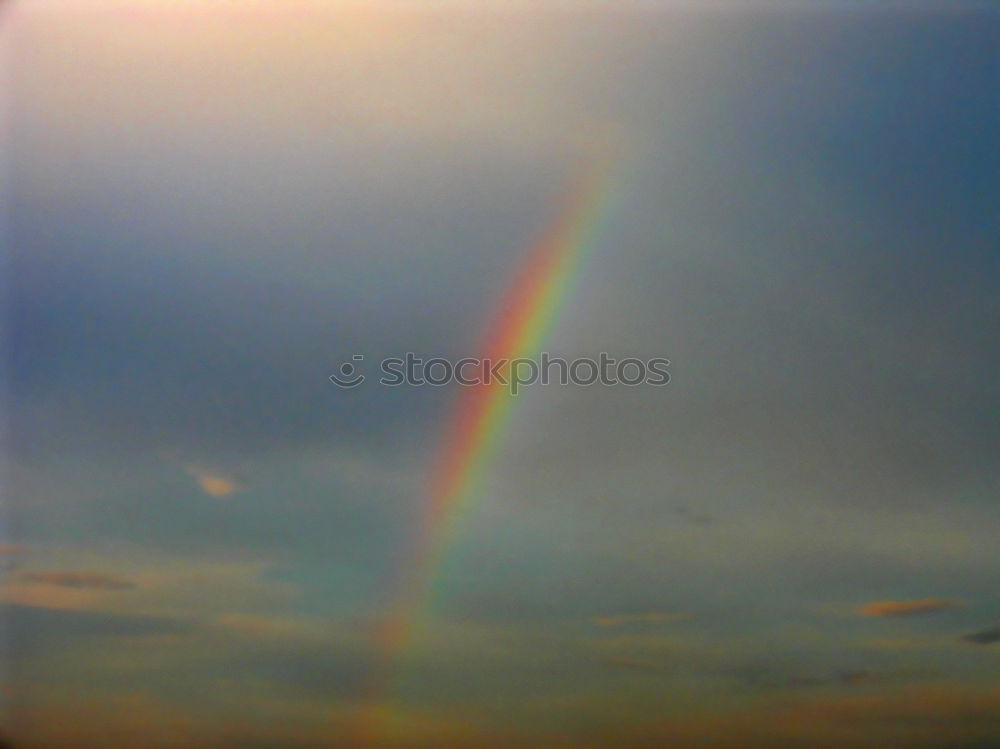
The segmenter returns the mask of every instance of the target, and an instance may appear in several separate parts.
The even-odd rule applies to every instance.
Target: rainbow
[[[358,745],[375,747],[391,735],[391,714],[387,700],[393,669],[401,654],[416,641],[416,633],[432,604],[434,578],[448,549],[459,518],[471,507],[473,497],[499,446],[516,397],[498,381],[461,388],[453,416],[447,426],[427,488],[424,513],[410,553],[405,557],[395,603],[375,634],[379,661],[365,699],[358,731]],[[610,159],[605,158],[591,165],[572,186],[550,224],[519,265],[483,337],[480,360],[493,362],[537,355],[569,292],[578,269],[611,207],[615,191]],[[503,377],[509,372],[509,364],[500,370]]]

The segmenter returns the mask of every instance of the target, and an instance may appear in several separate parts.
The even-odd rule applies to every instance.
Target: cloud
[[[978,645],[990,645],[1000,642],[1000,624],[979,631],[965,635],[961,639],[966,642]]]
[[[283,610],[299,597],[299,589],[295,584],[269,578],[270,565],[256,562],[214,562],[206,560],[173,560],[150,566],[134,574],[138,587],[134,594],[127,597],[132,610],[158,614],[184,612],[187,616],[213,618],[228,615],[262,616]]]
[[[219,471],[207,469],[197,466],[188,466],[187,470],[196,480],[202,491],[211,497],[222,498],[243,490],[243,486],[238,480]]]
[[[143,746],[149,743],[151,735],[158,746],[214,749],[220,746],[244,746],[259,749],[330,749],[346,745],[334,737],[342,736],[352,728],[352,705],[329,699],[304,703],[292,701],[287,695],[255,694],[247,697],[252,715],[235,719],[223,714],[209,714],[165,698],[154,690],[128,689],[96,692],[82,697],[55,689],[41,691],[21,708],[13,737],[15,746],[44,746],[53,749],[65,749]],[[518,741],[495,741],[482,735],[482,731],[467,716],[428,710],[396,709],[393,714],[394,724],[400,726],[399,734],[407,738],[399,746],[480,749],[514,745]]]
[[[680,368],[670,389],[535,390],[477,520],[470,519],[448,598],[487,600],[480,615],[540,632],[517,656],[560,674],[561,624],[610,655],[712,664],[762,650],[824,675],[842,656],[824,654],[855,633],[794,614],[812,600],[855,601],[849,613],[899,578],[984,589],[988,504],[969,488],[990,486],[965,456],[988,453],[974,426],[991,349],[975,320],[989,307],[990,275],[964,247],[980,248],[987,214],[962,200],[992,153],[959,136],[982,128],[970,87],[925,78],[913,36],[886,55],[883,43],[850,47],[838,25],[833,42],[802,61],[802,34],[782,28],[775,45],[714,32],[690,45],[741,63],[738,81],[703,66],[674,69],[675,47],[662,42],[671,20],[642,15],[644,46],[608,44],[604,21],[579,33],[549,19],[528,39],[514,18],[502,37],[475,34],[467,61],[449,20],[436,32],[398,28],[403,53],[387,53],[380,30],[358,35],[348,23],[336,40],[372,39],[371,62],[315,54],[338,46],[291,29],[274,29],[294,50],[286,57],[258,31],[236,33],[225,48],[154,29],[153,55],[111,28],[79,45],[70,33],[28,55],[20,105],[16,300],[15,407],[25,465],[68,485],[45,503],[15,497],[23,535],[49,550],[62,541],[87,548],[177,554],[178,560],[281,560],[275,572],[141,569],[134,558],[103,568],[129,573],[140,587],[129,594],[38,585],[31,594],[146,610],[222,615],[230,629],[265,638],[287,630],[274,618],[297,609],[366,613],[379,602],[419,505],[405,484],[374,489],[381,466],[420,465],[439,417],[429,389],[331,391],[327,366],[361,340],[369,357],[409,350],[452,353],[473,340],[495,282],[546,218],[545,197],[561,190],[561,157],[515,159],[488,146],[430,151],[396,122],[451,136],[456,128],[532,136],[536,112],[553,112],[556,136],[627,104],[656,138],[622,186],[624,211],[601,241],[553,342],[556,348],[670,355]],[[253,506],[239,513],[183,472],[188,460],[234,469],[237,458],[252,461]],[[632,639],[683,628],[626,612],[661,608],[714,613],[694,643],[662,637],[641,648]],[[331,455],[344,446],[373,458],[371,466],[331,462],[311,477],[289,465],[302,446]],[[914,225],[910,187],[934,194],[933,164],[958,178]],[[982,67],[983,47],[956,53],[949,74]],[[984,290],[930,272],[943,265],[976,277]],[[896,93],[887,108],[868,83],[880,74]],[[487,654],[513,666],[514,636]],[[933,120],[939,95],[952,104],[946,129]],[[926,356],[918,382],[911,373],[915,339]],[[163,468],[140,449],[185,456]],[[562,61],[552,73],[519,52]],[[563,105],[581,84],[587,109]],[[442,660],[463,667],[464,652],[443,649]],[[187,73],[208,68],[208,80],[192,89]],[[186,674],[193,695],[215,685]],[[478,630],[451,647],[478,648]],[[236,481],[209,470],[217,490]],[[727,521],[706,531],[703,511]],[[897,251],[918,244],[921,263]],[[849,92],[862,107],[838,106]]]
[[[887,638],[877,638],[866,640],[860,645],[867,649],[889,651],[894,651],[918,649],[925,649],[939,647],[943,644],[942,638],[928,637],[889,637]]]
[[[126,578],[111,574],[89,571],[51,571],[47,572],[24,572],[17,577],[21,582],[55,586],[78,589],[105,590],[124,590],[134,588],[136,583]]]
[[[898,600],[879,601],[867,603],[859,609],[857,614],[868,617],[896,617],[911,616],[938,612],[961,607],[963,602],[957,599],[942,599],[928,598],[926,599]]]
[[[629,614],[595,617],[590,620],[594,625],[605,628],[611,628],[635,624],[661,623],[685,620],[690,616],[683,613],[655,612]]]
[[[846,667],[841,669],[818,665],[807,671],[789,670],[780,661],[768,664],[746,665],[732,670],[732,674],[742,686],[757,690],[806,689],[834,687],[857,688],[898,685],[913,682],[925,682],[939,674],[931,669]]]
[[[840,672],[837,677],[838,681],[845,686],[857,686],[873,684],[880,680],[880,675],[874,672],[863,670],[850,670]]]
[[[609,667],[636,671],[649,672],[664,671],[667,667],[662,664],[656,662],[633,658],[615,657],[601,660],[601,664]]]
[[[97,611],[88,611],[61,609],[39,606],[8,604],[2,607],[17,651],[22,654],[41,652],[54,643],[70,643],[81,637],[151,637],[155,636],[185,634],[192,631],[193,625],[190,621],[168,616],[135,615]]]
[[[321,620],[313,620],[303,617],[295,618],[291,617],[246,615],[238,614],[224,614],[214,619],[214,626],[231,638],[234,635],[256,640],[315,641],[323,641],[331,637],[331,623]]]
[[[995,747],[999,721],[1000,693],[994,690],[981,691],[949,684],[886,690],[877,694],[861,693],[841,694],[809,693],[763,708],[699,714],[688,717],[669,717],[657,723],[638,723],[621,730],[593,732],[590,746],[670,746],[681,747],[710,746],[714,749],[803,749],[807,747],[824,746],[852,749],[880,746],[932,749],[947,747]]]
[[[22,556],[27,550],[27,546],[20,544],[0,544],[0,572],[10,572],[17,569],[20,565],[16,558]]]
[[[36,699],[19,709],[20,724],[14,728],[13,746],[34,745],[65,749],[72,747],[91,747],[138,746],[148,742],[153,735],[157,744],[163,746],[186,746],[201,749],[218,744],[218,734],[224,730],[205,717],[194,715],[177,706],[167,704],[154,695],[143,692],[96,693],[75,699],[67,698],[62,691],[48,690],[37,694]],[[288,746],[299,746],[291,741]]]

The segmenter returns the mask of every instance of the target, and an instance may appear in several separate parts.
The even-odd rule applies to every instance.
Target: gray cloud
[[[965,635],[962,638],[963,641],[977,645],[991,645],[1000,642],[1000,624],[983,630]]]
[[[607,658],[600,661],[601,664],[612,669],[622,669],[630,671],[653,673],[669,671],[670,667],[661,663],[653,661],[631,658],[617,657],[615,658]]]
[[[4,627],[10,639],[11,652],[19,658],[45,653],[48,649],[70,647],[82,637],[145,637],[188,634],[193,631],[193,624],[180,618],[57,609],[21,605],[3,604]]]
[[[78,588],[100,590],[127,590],[135,587],[134,582],[124,577],[106,573],[90,571],[25,571],[18,574],[17,579],[22,582],[70,588]]]

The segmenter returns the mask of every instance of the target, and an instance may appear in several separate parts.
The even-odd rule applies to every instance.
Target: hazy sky
[[[5,59],[6,391],[6,511],[3,523],[4,726],[15,747],[346,747],[378,652],[373,638],[421,515],[425,482],[456,388],[334,388],[327,376],[352,355],[473,356],[498,295],[582,164],[610,141],[620,153],[617,209],[605,220],[545,345],[554,355],[670,358],[667,388],[536,387],[526,390],[437,572],[427,628],[396,668],[390,747],[675,747],[679,749],[983,749],[1000,746],[1000,559],[997,301],[1000,284],[1000,12],[972,4],[784,3],[573,5],[566,3],[217,2],[16,0],[0,10],[0,54]]]

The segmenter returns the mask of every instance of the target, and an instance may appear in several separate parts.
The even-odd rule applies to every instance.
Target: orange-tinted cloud
[[[1000,690],[985,691],[956,684],[939,683],[935,685],[843,694],[805,693],[801,696],[765,706],[676,717],[649,724],[638,723],[620,728],[599,729],[591,733],[587,747],[623,746],[730,749],[810,749],[814,747],[835,747],[839,749],[866,749],[891,746],[897,749],[943,749],[947,747],[995,746],[989,741],[1000,734]]]
[[[841,684],[848,686],[870,685],[880,681],[880,675],[870,671],[858,670],[842,671],[838,676],[838,679]]]
[[[233,494],[243,489],[242,484],[236,479],[217,470],[206,469],[198,466],[188,466],[187,470],[196,480],[202,491],[211,497],[222,498]]]
[[[946,599],[926,598],[928,599],[894,600],[871,602],[861,607],[857,613],[863,616],[872,617],[896,617],[911,616],[937,612],[957,608],[963,605],[962,601],[955,599]]]
[[[896,749],[941,749],[959,747],[993,747],[1000,722],[1000,692],[943,684],[929,687],[890,690],[876,694],[834,695],[814,694],[750,708],[710,709],[648,721],[627,721],[586,726],[584,737],[563,726],[557,733],[520,728],[509,731],[479,725],[454,708],[419,713],[396,710],[392,745],[412,749],[431,746],[443,749],[495,749],[512,746],[534,749],[606,749],[621,747],[653,747],[731,749],[791,749],[892,747]],[[14,738],[18,745],[65,749],[145,746],[154,735],[161,745],[193,749],[264,744],[288,747],[341,747],[334,737],[342,734],[354,716],[355,705],[328,700],[301,706],[279,696],[246,697],[250,712],[234,723],[233,718],[175,701],[168,704],[151,694],[99,694],[82,697],[63,690],[36,691],[20,708]]]
[[[109,692],[97,690],[84,696],[69,693],[64,688],[35,689],[19,708],[12,738],[15,746],[55,749],[120,749],[151,745],[192,749],[216,749],[221,746],[278,746],[290,749],[334,749],[345,745],[336,738],[345,735],[354,717],[355,705],[330,701],[301,704],[287,698],[263,695],[246,696],[247,714],[236,719],[226,714],[207,712],[195,701],[164,700],[153,692]],[[440,747],[444,749],[498,749],[518,744],[517,740],[492,740],[474,722],[457,712],[395,710],[390,728],[393,747]],[[562,744],[551,743],[548,749],[564,749]]]
[[[41,571],[39,572],[24,572],[17,576],[21,582],[72,588],[99,590],[123,590],[135,587],[134,583],[129,579],[115,575],[105,573],[89,571]]]
[[[92,610],[101,607],[102,603],[116,597],[123,591],[138,587],[134,581],[116,575],[90,571],[24,571],[8,580],[0,589],[0,601],[11,604],[67,610]]]
[[[597,617],[590,619],[593,624],[600,627],[611,628],[633,624],[658,623],[677,621],[687,619],[688,615],[681,613],[655,612],[646,612],[648,613],[627,614]]]

